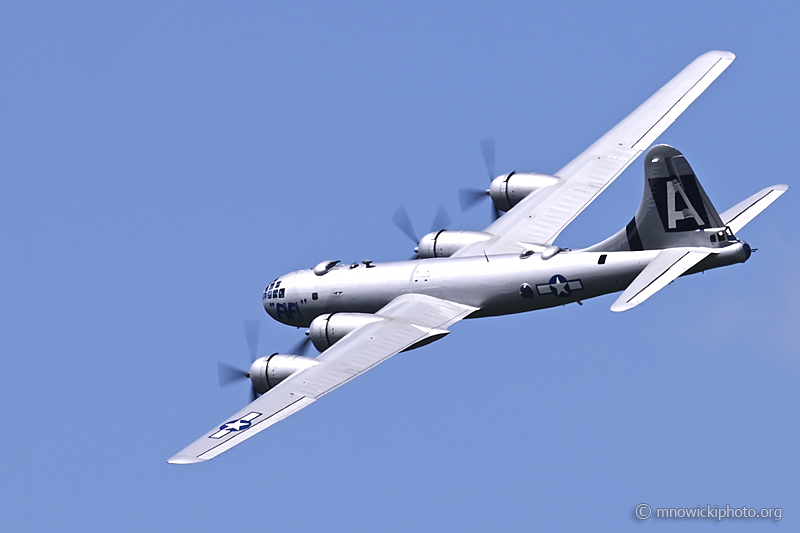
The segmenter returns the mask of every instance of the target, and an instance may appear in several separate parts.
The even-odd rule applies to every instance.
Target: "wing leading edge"
[[[748,223],[765,209],[788,189],[788,185],[775,185],[770,187],[765,188],[731,208],[724,212],[720,216],[724,224],[729,227],[734,234],[738,232]]]
[[[477,308],[418,294],[408,294],[396,298],[375,314],[384,319],[365,325],[353,331],[318,357],[319,364],[291,375],[274,388],[258,398],[243,409],[171,458],[169,463],[184,464],[207,461],[311,404],[319,398],[396,354],[434,341],[449,333],[446,328],[477,310]]]
[[[697,58],[635,110],[578,156],[555,174],[564,181],[558,184],[528,196],[483,231],[495,236],[489,240],[465,247],[453,256],[470,256],[484,254],[516,253],[532,247],[552,244],[556,237],[662,133],[671,125],[674,121],[730,64],[736,58],[731,52],[711,51]]]
[[[653,259],[618,298],[610,309],[615,312],[621,312],[632,308],[640,304],[683,274],[710,255],[713,251],[700,248],[670,248],[662,251]]]

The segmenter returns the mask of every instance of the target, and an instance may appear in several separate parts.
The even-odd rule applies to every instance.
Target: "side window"
[[[280,288],[282,289],[279,289],[279,298],[284,298],[285,289],[284,288]]]
[[[524,283],[519,287],[519,292],[522,297],[526,299],[529,299],[534,297],[534,292],[532,288],[529,284],[525,283]]]
[[[312,293],[312,300],[318,300],[318,294],[319,293],[316,292]]]
[[[716,243],[717,239],[715,234],[714,236],[713,233],[710,237],[710,241],[713,243]]]

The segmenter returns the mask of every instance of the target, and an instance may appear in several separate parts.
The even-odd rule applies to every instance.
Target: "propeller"
[[[259,338],[260,326],[260,322],[256,320],[247,320],[243,322],[247,343],[250,354],[251,364],[257,357],[257,347]]]
[[[407,236],[417,245],[420,239],[418,238],[409,215],[404,205],[398,207],[392,218],[393,223]],[[431,226],[430,232],[434,232],[445,229],[453,221],[442,204],[440,204]],[[411,259],[418,259],[417,254]]]
[[[224,363],[218,362],[218,381],[221,388],[246,380],[250,378],[249,368],[246,370]],[[250,355],[251,364],[257,359],[257,352],[260,327],[260,322],[256,320],[248,320],[244,322],[245,334]],[[306,355],[310,342],[310,338],[306,332],[306,337],[290,349],[289,353],[296,355]],[[250,402],[254,401],[258,396],[258,394],[251,384],[250,391]]]
[[[305,356],[308,351],[310,344],[311,340],[307,330],[305,338],[297,343],[290,349],[289,353],[294,355],[298,355]]]
[[[412,222],[404,205],[400,205],[396,211],[392,219],[393,223],[407,236],[416,244],[419,240],[416,235]]]
[[[218,376],[219,384],[221,388],[246,380],[249,380],[250,376],[249,371],[223,363],[219,362],[218,365]],[[250,385],[250,402],[254,401],[258,395],[254,388]]]
[[[472,208],[478,204],[486,200],[489,195],[489,191],[473,188],[462,188],[458,190],[459,198],[459,203],[462,211],[466,211]]]
[[[249,372],[243,371],[242,369],[220,362],[218,365],[218,375],[220,387],[224,387],[245,379],[248,379]]]
[[[440,204],[431,226],[430,232],[433,232],[445,229],[452,221],[444,206]]]
[[[218,362],[218,379],[220,387],[225,387],[250,378],[249,368],[246,370],[224,363]],[[260,323],[255,320],[248,320],[243,322],[251,363],[257,358],[257,350],[260,327]],[[258,395],[254,388],[250,386],[250,401],[255,400]]]
[[[489,197],[489,189],[465,188],[459,189],[459,201],[462,211],[469,210]],[[495,170],[495,141],[492,137],[480,141],[480,146],[490,183],[496,177]],[[492,221],[497,220],[500,216],[500,212],[492,201],[491,207],[492,211]]]
[[[487,170],[490,181],[496,176],[495,171],[495,142],[494,138],[487,138],[480,141],[481,150]]]

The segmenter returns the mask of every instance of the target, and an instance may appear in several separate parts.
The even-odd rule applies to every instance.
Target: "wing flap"
[[[201,462],[216,456],[309,405],[319,398],[399,352],[442,337],[448,332],[443,329],[477,310],[476,308],[424,295],[408,294],[397,298],[376,313],[385,320],[367,324],[353,331],[319,356],[319,364],[291,375],[272,389],[235,414],[224,423],[210,431],[170,459],[169,463],[182,464]]]
[[[694,61],[687,69],[691,68],[694,72],[688,72],[679,84],[668,84],[661,91],[672,93],[662,99],[657,93],[651,99],[655,101],[649,114],[649,119],[655,121],[645,134],[632,145],[635,150],[643,151],[655,141],[657,137],[671,125],[679,115],[683,113],[694,100],[707,89],[710,85],[730,64],[736,58],[731,52],[710,52],[700,57],[701,62]]]
[[[694,266],[711,253],[696,249],[672,248],[661,251],[634,280],[611,307],[611,311],[618,312],[630,309],[640,304]]]
[[[623,120],[554,175],[563,180],[551,189],[527,197],[483,231],[496,235],[492,239],[466,247],[453,256],[489,254],[516,253],[535,245],[550,245],[570,222],[576,217],[601,193],[730,65],[735,56],[729,52],[712,51],[704,54],[695,60]]]
[[[408,294],[397,297],[375,314],[379,316],[390,318],[401,318],[422,326],[445,329],[455,322],[464,318],[476,309],[472,307],[445,300],[418,294]]]
[[[314,399],[294,394],[286,389],[274,394],[264,395],[258,398],[246,407],[235,414],[223,424],[211,430],[202,437],[171,458],[168,462],[174,464],[187,464],[205,461],[214,457],[271,426],[312,403]]]

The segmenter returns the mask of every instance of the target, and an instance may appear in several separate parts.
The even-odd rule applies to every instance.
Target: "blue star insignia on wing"
[[[240,420],[232,421],[224,424],[220,426],[220,430],[224,430],[237,431],[245,429],[251,425],[251,421],[241,419]]]
[[[220,426],[218,431],[207,436],[213,439],[219,439],[228,435],[234,432],[243,431],[251,427],[252,421],[261,416],[261,413],[255,412],[250,412],[242,418],[224,423]]]

